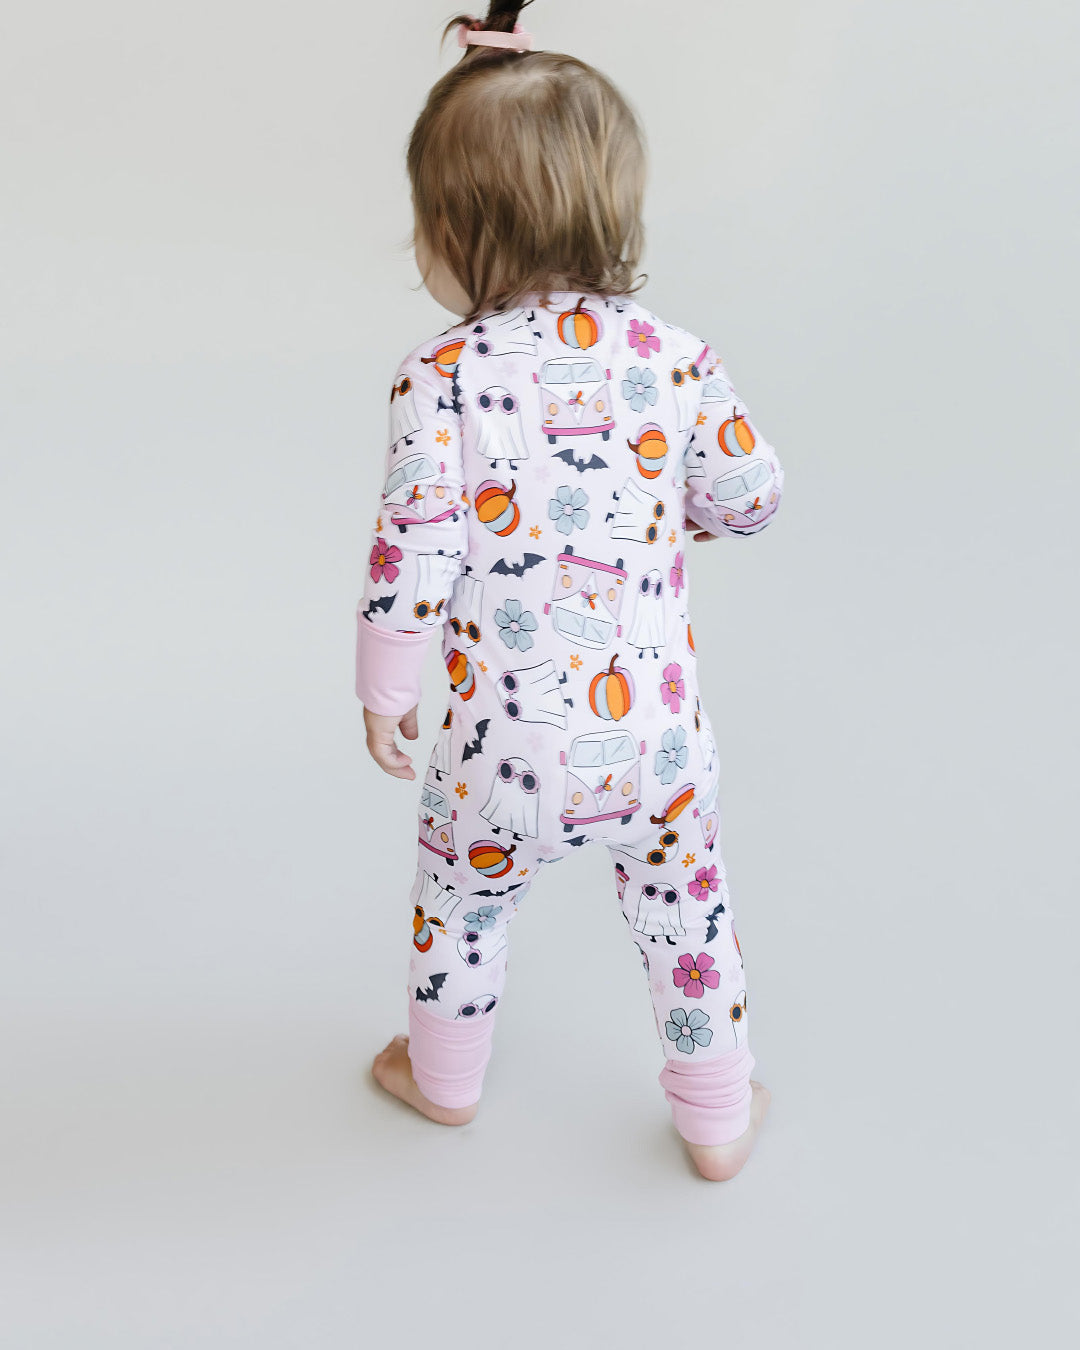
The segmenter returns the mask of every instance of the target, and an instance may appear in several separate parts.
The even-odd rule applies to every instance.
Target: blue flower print
[[[465,914],[463,922],[473,931],[485,931],[494,928],[496,917],[502,910],[502,905],[496,906],[484,905],[475,910]]]
[[[664,785],[674,781],[677,769],[685,768],[688,761],[688,748],[686,744],[686,733],[684,728],[680,726],[664,731],[662,738],[662,749],[655,754],[654,771]]]
[[[575,527],[584,530],[589,520],[590,512],[585,508],[589,498],[582,488],[574,489],[565,485],[558,488],[554,497],[549,500],[548,505],[549,517],[556,522],[556,527],[559,532],[569,535]]]
[[[495,612],[495,620],[502,640],[508,648],[516,648],[521,651],[528,651],[534,644],[531,634],[538,627],[536,617],[529,611],[524,611],[520,600],[509,598],[504,601],[504,606]]]
[[[709,1016],[701,1010],[696,1008],[687,1013],[685,1009],[675,1008],[670,1011],[670,1018],[665,1025],[667,1037],[674,1042],[676,1050],[688,1054],[693,1054],[697,1044],[707,1048],[714,1034],[707,1024],[710,1020]]]
[[[628,369],[621,386],[623,395],[629,402],[632,409],[636,412],[641,412],[647,404],[655,404],[658,397],[658,391],[655,387],[656,375],[651,369],[635,367]]]

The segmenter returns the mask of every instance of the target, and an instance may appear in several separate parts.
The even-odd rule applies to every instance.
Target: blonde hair
[[[645,177],[645,139],[638,118],[614,85],[596,69],[571,56],[543,51],[521,53],[470,44],[459,62],[434,85],[408,140],[407,161],[418,236],[447,267],[471,301],[470,321],[483,313],[505,308],[520,295],[540,292],[545,303],[552,288],[619,296],[637,290],[647,277],[634,278],[644,241],[641,211]],[[494,0],[485,21],[460,16],[447,25],[443,39],[462,22],[493,31],[510,32],[523,5]]]

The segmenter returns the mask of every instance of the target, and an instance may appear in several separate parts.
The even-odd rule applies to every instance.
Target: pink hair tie
[[[482,21],[474,20],[472,25],[463,22],[458,29],[458,44],[463,48],[470,44],[481,45],[518,51],[532,50],[533,45],[533,35],[523,30],[519,23],[515,25],[512,33],[485,30],[475,27]]]

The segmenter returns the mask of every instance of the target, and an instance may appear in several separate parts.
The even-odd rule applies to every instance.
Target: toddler
[[[438,630],[450,684],[449,704],[422,782],[408,982],[408,1029],[375,1058],[373,1073],[382,1086],[436,1122],[463,1125],[476,1111],[505,978],[509,924],[536,875],[587,842],[608,848],[621,909],[644,966],[666,1064],[659,1075],[678,1131],[703,1177],[725,1180],[743,1165],[768,1104],[768,1091],[751,1081],[745,977],[719,846],[717,750],[699,688],[688,604],[687,528],[696,540],[753,535],[768,525],[780,502],[784,472],[708,343],[644,309],[632,296],[642,239],[643,139],[633,112],[604,75],[570,56],[536,50],[516,21],[521,5],[496,1],[484,20],[455,20],[464,55],[431,91],[407,147],[418,267],[433,298],[463,320],[415,348],[400,364],[392,387],[385,479],[358,616],[357,679],[372,757],[392,776],[416,778],[394,735],[416,739],[421,670],[428,640]]]

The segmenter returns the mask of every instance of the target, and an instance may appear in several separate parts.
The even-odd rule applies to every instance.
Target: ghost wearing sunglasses
[[[561,687],[568,679],[565,673],[560,677],[554,662],[549,660],[533,666],[504,672],[498,681],[496,687],[505,712],[511,721],[541,723],[557,726],[564,730],[567,726],[566,702]]]
[[[672,938],[686,936],[681,916],[679,891],[675,886],[662,882],[650,883],[644,885],[641,890],[635,920],[632,926],[635,931],[655,941],[658,936],[663,936],[669,944],[674,945]]]
[[[478,813],[488,820],[494,830],[508,829],[517,839],[526,836],[538,838],[539,779],[530,765],[521,757],[513,756],[501,760],[497,765],[489,797]]]
[[[653,544],[659,538],[665,513],[664,503],[628,477],[616,498],[614,507],[605,518],[611,522],[610,533],[611,538]]]
[[[518,399],[502,385],[492,385],[476,397],[478,412],[476,451],[496,469],[501,461],[506,461],[511,470],[516,469],[518,461],[529,459],[529,451],[524,438]]]
[[[433,627],[441,621],[442,607],[451,593],[458,575],[458,559],[442,554],[421,554],[416,557],[416,588],[413,612],[415,618],[425,628]]]
[[[624,637],[625,642],[638,649],[639,659],[644,657],[646,651],[651,650],[653,657],[658,658],[661,650],[665,645],[665,624],[663,598],[663,581],[660,571],[654,568],[645,573],[639,580],[634,597],[634,609]]]
[[[535,356],[537,352],[537,336],[531,325],[529,311],[517,310],[503,315],[495,315],[474,325],[471,331],[470,345],[479,355],[484,357],[517,354],[527,354]]]
[[[479,625],[484,586],[482,580],[462,571],[454,587],[449,613],[449,621],[457,640],[456,644],[459,648],[467,649],[473,646],[480,640],[481,632]]]
[[[406,445],[411,445],[410,437],[423,427],[417,413],[412,382],[410,376],[400,376],[392,387],[390,405],[390,437],[391,445],[396,447],[398,442],[404,438]]]
[[[697,362],[688,358],[683,358],[672,368],[671,375],[677,413],[677,426],[679,430],[689,430],[696,425],[701,395],[701,372]]]

